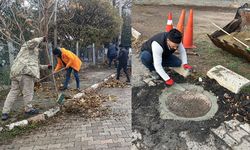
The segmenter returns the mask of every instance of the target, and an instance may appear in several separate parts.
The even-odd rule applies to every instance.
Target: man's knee
[[[177,59],[176,62],[176,66],[181,67],[182,63],[183,62],[179,59]]]
[[[152,57],[152,56],[149,52],[145,51],[144,50],[141,54],[141,60],[143,64],[148,64],[152,63],[153,58]]]

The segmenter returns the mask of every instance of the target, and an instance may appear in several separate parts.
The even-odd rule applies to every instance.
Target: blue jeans
[[[153,63],[153,57],[151,53],[145,50],[141,52],[140,57],[142,62],[150,71],[150,72],[155,70]],[[168,59],[162,59],[162,66],[165,67],[180,67],[182,63],[182,62],[178,57],[174,55],[171,55],[166,58]]]
[[[70,81],[70,76],[73,69],[74,71],[74,75],[76,82],[77,88],[80,88],[80,82],[78,74],[78,71],[74,70],[73,68],[69,67],[66,71],[66,79],[64,83],[64,89],[67,89],[69,81]]]

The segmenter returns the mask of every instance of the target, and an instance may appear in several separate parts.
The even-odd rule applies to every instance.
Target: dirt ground
[[[213,45],[213,44],[208,37],[207,34],[211,34],[218,29],[210,23],[210,21],[214,22],[221,27],[223,27],[233,19],[237,9],[226,8],[198,7],[185,7],[186,11],[185,22],[186,25],[189,14],[189,9],[193,8],[194,18],[194,23],[193,28],[194,32],[194,36],[193,38],[194,44],[197,48],[193,49],[193,51],[197,52],[200,56],[193,55],[189,55],[188,58],[189,63],[193,66],[198,75],[205,76],[207,71],[214,66],[219,64],[224,66],[244,76],[249,79],[250,77],[250,69],[249,62],[241,58],[232,55],[227,52],[220,49]],[[180,15],[181,11],[185,6],[150,6],[134,5],[132,12],[132,26],[137,30],[142,33],[143,39],[146,39],[155,34],[164,31],[167,20],[167,16],[168,12],[173,12],[173,23],[175,27],[178,22]]]

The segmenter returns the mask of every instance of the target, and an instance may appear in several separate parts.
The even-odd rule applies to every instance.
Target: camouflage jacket
[[[39,51],[38,47],[41,42],[43,41],[43,37],[38,37],[40,38],[35,38],[24,43],[21,48],[16,58],[15,59],[11,68],[10,77],[11,79],[20,75],[28,75],[38,79],[40,78],[40,74],[39,55]]]

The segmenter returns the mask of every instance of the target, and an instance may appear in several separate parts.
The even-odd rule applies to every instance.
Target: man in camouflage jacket
[[[34,81],[39,79],[40,77],[40,69],[51,68],[51,66],[49,65],[40,65],[39,62],[39,44],[45,39],[42,37],[38,37],[40,38],[35,38],[24,43],[21,48],[11,68],[10,76],[11,80],[11,88],[9,92],[5,101],[2,113],[2,120],[6,120],[10,117],[8,115],[13,104],[17,98],[20,92],[22,93],[25,106],[25,113],[32,115],[33,114],[37,114],[38,110],[34,108],[33,108],[31,103],[33,98],[34,90]]]

